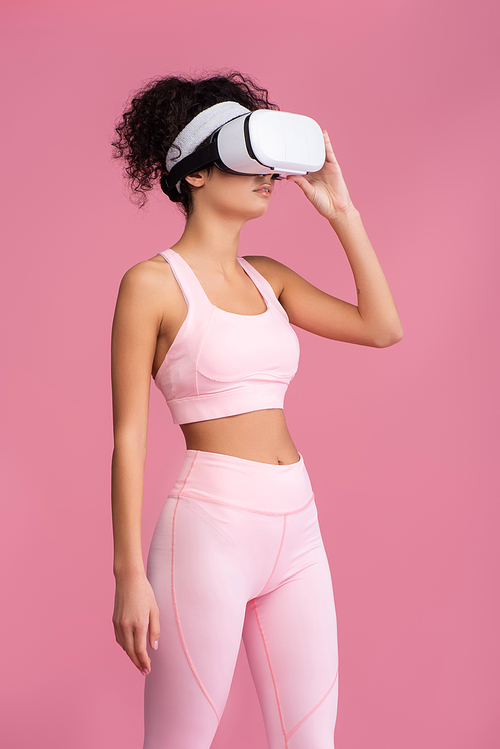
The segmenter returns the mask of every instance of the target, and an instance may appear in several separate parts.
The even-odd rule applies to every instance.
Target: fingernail
[[[148,671],[145,667],[141,672],[144,676],[148,675]]]
[[[158,640],[156,640],[155,642],[154,640],[153,646],[154,650],[157,650],[158,648]]]

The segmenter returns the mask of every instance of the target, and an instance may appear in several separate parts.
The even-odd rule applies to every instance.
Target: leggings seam
[[[172,546],[171,569],[171,585],[172,599],[176,623],[183,650],[195,679],[204,695],[214,711],[219,725],[220,719],[216,708],[201,680],[197,672],[193,662],[189,654],[185,640],[182,631],[175,593],[174,562],[175,557],[174,553],[175,547],[175,527],[176,515],[180,499],[180,495],[177,500],[173,515],[172,526]],[[193,467],[196,457],[196,455],[184,482],[185,484]]]
[[[198,501],[208,502],[243,511],[272,516],[284,516],[296,514],[307,508],[315,498],[314,492],[312,493],[310,498],[304,505],[297,509],[285,512],[271,512],[258,510],[251,508],[242,507],[235,505],[204,497],[195,496],[183,492],[183,487],[177,495],[169,495],[170,497],[178,500],[186,498]]]
[[[283,528],[281,540],[280,544],[274,565],[268,579],[263,587],[259,593],[255,596],[256,598],[262,595],[263,592],[271,580],[276,568],[282,549],[285,536],[286,526],[286,514],[283,519]]]
[[[291,737],[308,719],[319,707],[324,701],[333,688],[337,680],[338,674],[338,669],[331,685],[328,689],[324,695],[319,701],[314,708],[312,708],[306,716],[290,731],[286,737],[287,742]]]
[[[288,738],[286,732],[281,706],[278,693],[277,685],[271,663],[270,656],[263,630],[261,622],[258,615],[255,599],[253,599],[252,602],[255,614],[262,640],[272,680],[275,693],[278,711],[285,744],[285,749],[288,749]]]

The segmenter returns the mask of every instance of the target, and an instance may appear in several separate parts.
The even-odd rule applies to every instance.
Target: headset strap
[[[173,189],[178,194],[176,184],[183,178],[190,174],[207,166],[217,160],[219,156],[217,142],[218,141],[214,140],[204,147],[183,158],[181,161],[174,165],[168,175],[164,174],[161,179],[161,189],[168,195]]]
[[[219,155],[217,135],[223,126],[220,126],[212,135],[212,139],[210,143],[204,147],[190,154],[182,159],[172,167],[171,171],[167,174],[162,175],[160,182],[162,191],[169,196],[172,201],[177,202],[181,199],[180,194],[176,186],[181,179],[198,170],[202,169],[212,163],[214,163],[223,171],[235,174],[247,174],[254,177],[254,173],[246,173],[234,171],[226,166],[221,160]],[[249,126],[250,115],[240,115],[234,118],[244,117],[244,121],[243,125],[245,143],[249,157],[267,168],[275,169],[264,164],[257,158],[252,148],[250,139]]]

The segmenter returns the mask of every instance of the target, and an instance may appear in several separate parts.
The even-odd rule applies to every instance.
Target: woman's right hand
[[[113,616],[113,623],[115,631],[116,640],[126,652],[134,664],[145,675],[149,674],[151,669],[151,662],[147,652],[147,637],[149,628],[149,641],[151,648],[157,650],[160,633],[159,618],[159,611],[151,585],[145,574],[138,573],[129,575],[122,575],[116,578],[115,602]]]

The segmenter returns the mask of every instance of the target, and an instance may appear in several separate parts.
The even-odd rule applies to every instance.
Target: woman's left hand
[[[354,209],[352,202],[339,165],[333,151],[327,131],[323,129],[323,135],[325,143],[326,157],[323,167],[319,171],[305,175],[288,175],[286,179],[297,184],[321,215],[331,221],[340,215]]]

